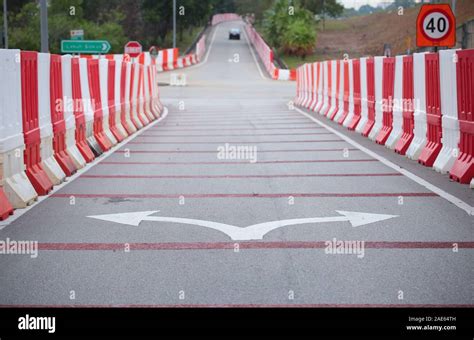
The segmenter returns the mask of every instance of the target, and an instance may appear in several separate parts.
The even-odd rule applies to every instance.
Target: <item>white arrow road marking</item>
[[[242,241],[249,240],[261,240],[269,232],[276,229],[287,226],[314,223],[341,222],[350,222],[353,227],[361,226],[397,217],[397,215],[392,215],[365,213],[345,211],[336,211],[343,216],[293,219],[274,221],[251,225],[247,227],[239,227],[231,225],[209,221],[183,218],[153,216],[149,216],[160,211],[145,211],[141,212],[137,212],[88,216],[90,218],[127,225],[135,226],[139,226],[142,221],[147,221],[166,222],[195,225],[204,227],[216,230],[226,234],[233,240],[238,240]]]

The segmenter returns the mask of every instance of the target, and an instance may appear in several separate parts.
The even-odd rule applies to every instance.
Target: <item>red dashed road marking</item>
[[[326,248],[325,241],[301,242],[302,241],[295,242],[287,241],[285,242],[214,242],[210,243],[206,242],[179,242],[159,243],[60,243],[38,243],[38,250],[44,251],[123,251],[125,244],[132,250],[219,250],[234,249],[237,243],[240,249],[321,249]],[[474,242],[400,242],[378,241],[365,241],[365,248],[370,249],[453,249],[453,243],[457,243],[458,248],[469,249],[474,249]]]
[[[96,165],[236,165],[234,164],[242,165],[247,164],[247,165],[270,164],[288,164],[311,163],[347,163],[370,162],[379,162],[374,159],[345,159],[339,160],[288,160],[260,161],[253,163],[246,161],[233,161],[197,162],[133,162],[111,161],[102,161]]]
[[[49,196],[53,198],[69,198],[73,196],[76,198],[167,198],[178,198],[182,197],[191,198],[286,198],[290,197],[301,198],[325,198],[348,197],[432,197],[438,197],[437,194],[429,192],[424,193],[420,192],[421,193],[270,193],[266,194],[260,193],[236,193],[232,194],[226,193],[200,194],[188,194],[184,193],[180,194],[144,194],[122,193],[113,194],[111,193],[99,193],[95,194],[79,193],[57,193]]]
[[[287,174],[265,175],[83,175],[79,178],[88,179],[230,179],[253,178],[294,178],[317,177],[380,177],[403,176],[399,173],[362,173],[360,174]]]

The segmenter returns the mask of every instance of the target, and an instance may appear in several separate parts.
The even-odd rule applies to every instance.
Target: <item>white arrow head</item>
[[[356,227],[365,225],[398,217],[397,215],[390,215],[380,214],[366,213],[346,211],[338,211],[336,212],[347,217],[352,226],[352,227]]]
[[[160,211],[144,211],[142,212],[123,213],[115,214],[100,215],[90,216],[87,217],[105,221],[113,222],[126,225],[137,226],[147,217]]]

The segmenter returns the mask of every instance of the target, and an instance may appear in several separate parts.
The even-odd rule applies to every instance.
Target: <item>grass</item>
[[[320,60],[319,56],[317,55],[310,55],[305,58],[305,59],[296,56],[282,55],[281,58],[287,65],[289,69],[294,69],[305,63],[311,63]]]
[[[177,35],[176,47],[179,48],[179,53],[184,54],[186,50],[190,47],[196,37],[204,28],[205,27],[194,27],[190,30],[185,30],[183,33],[183,38],[182,40],[178,39],[181,37],[178,30]],[[169,34],[166,39],[166,43],[165,46],[172,46],[172,34]]]

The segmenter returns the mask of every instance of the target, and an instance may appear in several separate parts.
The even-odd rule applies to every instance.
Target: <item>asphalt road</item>
[[[296,91],[295,83],[271,81],[262,77],[245,36],[239,41],[228,41],[228,29],[242,23],[226,23],[218,26],[209,35],[210,53],[203,64],[180,72],[187,75],[187,87],[163,86],[161,96],[170,113],[166,118],[150,127],[53,194],[18,217],[0,225],[0,239],[39,241],[38,258],[25,255],[0,255],[0,305],[150,305],[220,305],[474,305],[474,220],[466,210],[473,209],[473,191],[413,162],[317,116],[314,121],[288,106]],[[313,218],[312,223],[283,225],[256,239],[253,233],[236,229],[266,222]],[[354,227],[339,211],[391,215],[386,219]],[[357,253],[328,254],[326,241],[358,241]],[[96,216],[149,211],[141,222],[136,216]],[[408,176],[387,165],[388,160],[409,172]],[[244,154],[231,153],[232,147],[249,147]],[[240,240],[233,240],[226,231],[240,233]],[[169,82],[170,73],[160,74],[160,81]],[[427,189],[419,177],[434,186]]]

